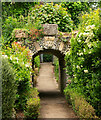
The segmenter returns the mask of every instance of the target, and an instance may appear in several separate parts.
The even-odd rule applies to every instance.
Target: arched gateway
[[[27,42],[26,38],[28,38],[28,34],[25,33],[27,32],[23,32],[26,30],[22,30],[18,29],[17,31],[17,29],[13,31],[13,32],[15,36],[15,38],[19,39],[17,40],[23,43],[21,44],[24,44],[31,50],[33,54],[32,59],[32,66],[34,66],[34,58],[38,55],[45,53],[53,54],[54,55],[58,57],[59,58],[60,72],[60,78],[59,83],[60,89],[62,92],[66,84],[66,74],[64,69],[65,67],[65,63],[64,58],[66,53],[70,48],[69,40],[68,38],[70,38],[68,35],[67,39],[67,40],[68,41],[64,42],[62,36],[60,39],[58,32],[58,26],[55,24],[45,24],[43,25],[44,31],[44,37],[40,39],[42,40],[36,41],[31,39],[30,42]],[[34,77],[32,77],[32,81],[34,81]],[[34,70],[34,67],[33,68]]]

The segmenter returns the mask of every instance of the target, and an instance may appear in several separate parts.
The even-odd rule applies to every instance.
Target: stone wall
[[[15,30],[12,32],[16,32],[12,34],[15,35],[15,38],[18,39],[19,42],[21,42],[21,44],[25,44],[27,48],[28,46],[29,48],[33,53],[34,54],[35,54],[39,51],[41,51],[45,49],[52,49],[60,51],[63,55],[64,54],[69,50],[70,46],[69,41],[70,39],[67,40],[67,42],[63,42],[63,40],[61,40],[65,38],[60,38],[59,37],[58,28],[57,24],[45,24],[43,25],[44,31],[44,36],[42,39],[41,37],[39,41],[37,41],[33,39],[28,39],[28,34],[27,30],[23,29],[25,30],[21,29]]]

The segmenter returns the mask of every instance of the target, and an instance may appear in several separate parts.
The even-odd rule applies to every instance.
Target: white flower
[[[16,63],[14,60],[13,63]]]
[[[79,36],[80,37],[84,34],[82,33],[80,33]]]
[[[90,49],[92,45],[90,43],[88,44],[87,44]]]
[[[84,43],[88,43],[90,39],[89,38],[88,36]]]
[[[76,68],[80,69],[80,66],[77,65]]]
[[[88,70],[84,70],[85,73],[88,73]]]
[[[69,51],[65,54],[70,55],[70,51]]]
[[[25,64],[26,67],[30,67],[30,65],[29,64]]]
[[[82,64],[81,67],[83,67]]]
[[[29,65],[27,64],[24,65],[27,67],[29,67]]]
[[[12,56],[11,55],[10,60],[12,60]]]
[[[89,37],[91,40],[94,36],[94,34],[92,33],[90,33]]]
[[[19,59],[16,57],[15,58],[18,62]]]
[[[84,51],[85,52],[86,52],[85,48]]]
[[[75,77],[77,75],[72,75]]]
[[[78,40],[78,42],[81,42],[81,40]]]
[[[87,37],[89,34],[90,33],[83,33],[83,36]]]
[[[6,55],[1,55],[5,58],[8,58],[8,56]]]
[[[86,31],[90,31],[95,28],[95,25],[90,25],[86,27]]]
[[[89,54],[91,54],[91,51],[89,51]]]
[[[80,56],[84,54],[82,52],[78,54],[80,55]]]
[[[21,45],[23,43],[20,42],[16,42]]]
[[[93,29],[95,28],[95,25],[92,25],[90,26],[92,30]]]
[[[90,31],[90,26],[87,26],[85,31]]]
[[[16,56],[15,59],[17,60],[17,64],[19,60]]]
[[[81,56],[81,60],[84,60],[83,56],[82,58]]]

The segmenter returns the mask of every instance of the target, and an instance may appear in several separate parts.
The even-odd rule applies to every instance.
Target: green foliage
[[[80,22],[78,18],[78,17],[82,12],[82,11],[86,12],[84,11],[89,11],[90,6],[89,3],[85,2],[64,2],[63,1],[62,6],[68,9],[66,9],[67,11],[67,12],[71,14],[71,19],[75,22],[73,23],[77,26]]]
[[[46,62],[52,62],[53,55],[51,54],[43,54],[43,61]]]
[[[37,89],[33,88],[35,89],[31,89],[29,94],[29,98],[28,98],[26,107],[25,112],[25,116],[29,119],[35,119],[36,120],[38,118],[40,105],[40,100],[38,96],[38,92]]]
[[[11,40],[12,41],[11,37],[12,38],[11,34],[14,28],[20,28],[21,26],[21,25],[17,20],[17,19],[12,17],[8,17],[5,21],[5,22],[2,26],[2,34],[4,38],[4,42],[3,40],[4,44],[10,44]]]
[[[65,58],[66,62],[66,65],[67,73],[70,77],[71,81],[70,87],[73,88],[77,87],[77,90],[83,94],[88,102],[93,106],[96,111],[96,113],[99,117],[101,114],[101,106],[100,108],[101,100],[101,89],[100,91],[101,85],[101,41],[99,40],[98,31],[99,13],[99,9],[92,11],[88,14],[86,12],[86,14],[82,16],[84,21],[82,21],[82,23],[80,27],[80,29],[76,37],[71,39],[70,44],[71,42],[71,48],[68,52]]]
[[[2,57],[2,69],[1,67],[2,71],[2,118],[12,118],[14,105],[16,96],[17,88],[17,86],[15,76],[15,72],[11,65],[9,63],[6,57],[8,56],[4,55]]]
[[[82,17],[79,17],[80,21],[80,23],[79,27],[81,31],[84,31],[85,30],[87,26],[91,25],[95,25],[98,30],[100,23],[100,17],[99,12],[100,14],[100,9],[98,8],[97,10],[93,10],[93,13],[91,8],[89,12],[90,13],[84,13],[86,14],[82,13]],[[96,29],[96,31],[97,31],[97,30]]]
[[[17,30],[21,32],[23,31],[24,32],[28,35],[27,41],[30,42],[30,39],[33,39],[38,41],[42,39],[43,35],[43,28],[39,21],[36,22],[31,20],[32,19],[28,17],[30,16],[24,17],[25,16],[20,16],[19,21],[17,18],[9,17],[6,19],[2,27],[2,31],[3,31],[2,33],[3,37],[4,41],[3,39],[3,44],[6,45],[10,46],[12,42],[18,40],[16,39],[15,38],[15,34],[18,32],[16,32]]]
[[[6,18],[10,16],[14,16],[13,17],[19,18],[20,15],[27,16],[30,8],[34,7],[36,3],[37,4],[40,4],[37,2],[3,2],[2,5],[2,17],[4,22]]]
[[[15,108],[17,109],[21,109],[22,111],[25,107],[28,95],[28,91],[29,91],[31,84],[30,85],[31,76],[31,72],[32,70],[31,65],[32,67],[31,62],[31,53],[29,49],[27,47],[26,49],[24,45],[23,48],[19,43],[15,42],[13,42],[12,45],[11,49],[10,47],[6,47],[8,48],[4,50],[4,48],[2,54],[6,55],[7,56],[9,61],[12,65],[15,70],[16,80],[17,86],[18,84],[17,90],[16,99]]]
[[[59,63],[58,58],[55,57],[54,60],[54,67],[55,77],[58,83],[59,79]]]
[[[85,119],[97,118],[95,112],[94,108],[86,101],[84,97],[77,92],[76,89],[72,89],[68,88],[64,90],[64,91],[66,98],[67,99],[70,104],[71,102],[71,106],[72,105],[74,110],[80,118],[87,118]]]
[[[59,29],[59,31],[64,31],[62,32],[68,31],[70,32],[73,27],[73,23],[71,19],[71,17],[68,13],[65,8],[64,8],[60,5],[57,4],[53,5],[53,3],[47,3],[43,5],[36,5],[34,8],[30,9],[32,12],[33,19],[37,20],[35,21],[40,20],[42,24],[48,23],[51,24],[57,24]]]
[[[40,64],[40,56],[38,56],[34,58],[35,67],[39,69],[38,70],[39,72]]]

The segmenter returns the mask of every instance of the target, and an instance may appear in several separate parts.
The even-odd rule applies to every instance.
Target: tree
[[[63,7],[67,8],[68,13],[72,14],[71,15],[71,19],[75,22],[73,23],[77,26],[79,23],[79,18],[78,17],[82,11],[86,11],[84,12],[89,11],[89,9],[91,5],[90,3],[86,2],[64,2],[62,3],[61,3]],[[93,2],[93,4],[94,4],[94,3]]]

